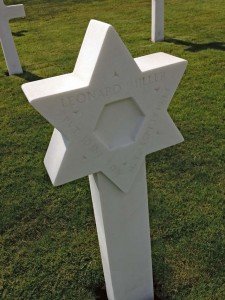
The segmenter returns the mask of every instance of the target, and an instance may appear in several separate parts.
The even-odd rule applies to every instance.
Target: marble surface
[[[102,172],[124,192],[129,190],[136,176],[146,154],[171,146],[183,141],[182,136],[168,114],[167,109],[170,101],[178,85],[186,66],[186,61],[182,59],[163,53],[157,53],[133,59],[116,32],[110,25],[96,21],[91,21],[87,31],[73,73],[24,84],[22,88],[32,106],[40,112],[55,128],[45,159],[45,166],[54,185],[60,185],[93,173]],[[116,133],[113,141],[113,133],[114,129]],[[104,136],[104,132],[108,135],[108,139]]]
[[[145,163],[144,160],[136,176],[135,182],[127,193],[123,192],[104,175],[100,172],[89,176],[93,204],[103,267],[106,285],[107,295],[109,300],[154,300],[153,280],[151,256],[150,231],[149,228],[148,204]]]

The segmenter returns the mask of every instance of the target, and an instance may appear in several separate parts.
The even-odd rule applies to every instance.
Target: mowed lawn
[[[1,134],[0,138],[1,164],[0,221],[0,299],[74,299],[78,300],[95,299],[104,299],[104,281],[88,181],[86,178],[56,188],[52,186],[44,167],[43,160],[53,129],[51,125],[30,106],[22,92],[21,85],[26,82],[72,72],[88,22],[92,18],[108,22],[115,27],[134,57],[161,51],[189,60],[188,68],[168,110],[186,140],[181,144],[147,156],[147,177],[149,192],[149,212],[151,228],[152,247],[155,293],[159,299],[220,300],[225,299],[225,162],[225,17],[224,0],[166,0],[165,42],[153,44],[149,41],[150,35],[150,0],[101,0],[97,1],[79,0],[13,0],[4,2],[8,4],[24,3],[27,17],[12,21],[11,26],[18,52],[25,72],[20,76],[7,76],[4,58],[0,50],[0,94]]]

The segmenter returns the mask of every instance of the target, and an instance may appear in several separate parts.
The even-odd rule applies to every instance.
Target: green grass
[[[162,51],[187,59],[189,63],[186,73],[170,106],[169,112],[184,136],[185,142],[174,147],[147,156],[147,176],[149,191],[149,211],[151,227],[155,292],[160,299],[217,300],[225,300],[225,221],[224,168],[225,144],[225,19],[224,0],[185,0],[166,0],[166,13],[165,42],[153,44],[149,42],[150,32],[150,0],[110,0],[100,1],[24,0],[27,17],[22,20],[11,21],[11,26],[16,44],[25,73],[21,76],[5,76],[6,68],[2,53],[0,50],[1,167],[0,236],[0,299],[75,299],[80,300],[95,299],[95,290],[104,285],[104,281],[90,194],[87,178],[56,188],[52,187],[43,164],[43,160],[53,128],[28,103],[19,86],[25,82],[57,75],[72,71],[89,19],[94,18],[113,24],[134,57],[156,52]],[[20,0],[6,1],[7,4],[21,3]]]

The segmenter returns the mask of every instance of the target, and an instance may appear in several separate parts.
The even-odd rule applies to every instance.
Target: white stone
[[[152,0],[152,33],[151,38],[152,42],[163,41],[164,39],[164,0]]]
[[[0,39],[7,66],[9,74],[10,75],[15,74],[19,74],[23,73],[16,48],[14,42],[9,24],[9,20],[16,18],[23,17],[25,17],[25,13],[24,6],[21,4],[17,5],[7,6],[4,4],[3,0],[0,0]]]
[[[128,193],[123,192],[104,175],[100,172],[89,176],[91,191],[100,248],[107,290],[108,299],[131,300],[145,300],[154,299],[152,269],[148,209],[148,202],[145,164],[143,160],[134,183]]]
[[[93,203],[108,297],[111,300],[142,300],[153,299],[153,289],[150,238],[145,167],[145,156],[150,153],[182,142],[183,138],[171,119],[167,111],[168,106],[185,70],[187,61],[164,53],[153,54],[133,59],[113,27],[108,24],[92,20],[88,27],[73,73],[25,84],[21,87],[32,106],[40,112],[55,128],[52,137],[44,162],[49,175],[53,184],[58,185],[89,175]]]

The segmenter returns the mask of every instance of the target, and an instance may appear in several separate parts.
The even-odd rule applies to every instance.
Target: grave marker
[[[93,204],[102,260],[108,299],[113,300],[145,300],[153,299],[153,285],[146,176],[145,156],[150,153],[174,145],[183,141],[182,136],[167,113],[167,109],[171,99],[183,75],[186,65],[186,60],[162,53],[153,54],[133,59],[113,27],[108,24],[92,20],[88,27],[73,73],[25,84],[21,87],[32,106],[36,109],[55,127],[49,147],[46,154],[44,162],[53,185],[60,185],[87,175],[89,176]]]
[[[0,39],[3,51],[7,66],[9,74],[10,75],[23,73],[19,59],[16,49],[11,31],[9,24],[9,20],[16,18],[23,17],[25,17],[25,13],[24,6],[21,4],[17,5],[7,6],[4,4],[3,0],[0,0]]]
[[[152,42],[163,41],[164,39],[164,0],[152,0],[152,38]]]

